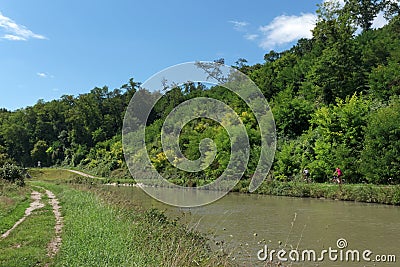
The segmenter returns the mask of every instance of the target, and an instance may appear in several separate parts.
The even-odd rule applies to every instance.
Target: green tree
[[[275,83],[277,74],[274,65],[270,62],[266,62],[261,68],[257,69],[249,74],[249,76],[261,90],[263,94],[267,99],[271,99],[279,90]]]
[[[378,184],[391,182],[400,183],[400,101],[400,97],[394,97],[390,102],[388,106],[380,108],[371,114],[368,120],[368,125],[366,129],[365,144],[365,148],[362,152],[361,172],[364,174],[369,182]]]
[[[361,152],[363,148],[363,143],[365,130],[371,105],[370,101],[356,94],[351,97],[347,97],[345,101],[338,99],[336,105],[328,107],[323,107],[317,110],[311,119],[312,127],[318,137],[315,142],[313,150],[315,155],[310,168],[322,180],[326,177],[330,177],[336,167],[340,167],[343,170],[347,180],[351,182],[359,182],[363,181],[363,176],[359,169],[361,161]]]
[[[371,95],[375,98],[387,101],[392,96],[396,95],[400,95],[400,65],[398,61],[391,61],[386,65],[379,65],[373,69],[369,76],[369,81],[370,87],[369,91]]]
[[[35,164],[40,161],[41,162],[41,166],[47,166],[49,163],[49,156],[47,152],[47,151],[49,148],[46,142],[42,140],[37,141],[34,146],[30,153],[32,158],[32,162]]]
[[[349,15],[341,14],[338,6],[329,2],[325,2],[320,6],[319,13],[319,18],[316,26],[313,31],[313,37],[315,40],[315,49],[320,52],[320,56],[316,57],[307,76],[308,79],[312,84],[318,95],[324,103],[329,104],[333,103],[337,97],[344,99],[348,95],[365,90],[365,79],[361,63],[361,52],[354,38],[355,28],[352,24]]]
[[[342,11],[349,12],[356,25],[360,26],[364,31],[371,30],[372,23],[375,18],[382,9],[383,1],[375,0],[345,0],[345,5]]]
[[[7,154],[9,155],[22,165],[31,165],[31,158],[29,153],[31,149],[30,138],[29,130],[25,126],[16,122],[14,123],[6,124],[2,125],[2,133],[7,150]]]
[[[313,104],[309,102],[302,97],[297,96],[293,96],[293,90],[290,88],[288,88],[283,91],[277,94],[272,103],[272,110],[274,117],[279,136],[291,139],[295,138],[299,136],[308,129],[310,125],[309,122],[311,115],[313,111]]]
[[[2,166],[7,163],[13,163],[12,159],[11,159],[7,153],[7,151],[5,147],[1,145],[0,146],[0,166]]]

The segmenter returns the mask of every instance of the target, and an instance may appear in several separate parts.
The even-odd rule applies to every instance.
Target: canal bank
[[[400,205],[400,185],[384,185],[362,184],[344,184],[340,186],[336,184],[322,183],[313,183],[297,182],[293,181],[289,182],[273,181],[266,181],[254,192],[257,194],[280,196],[300,197],[307,198],[317,198],[350,201],[395,205]],[[248,191],[249,181],[243,180],[238,183],[232,191],[234,192],[247,193]]]

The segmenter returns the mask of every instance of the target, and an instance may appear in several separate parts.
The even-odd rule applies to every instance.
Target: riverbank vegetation
[[[277,150],[271,172],[272,180],[285,182],[294,181],[306,167],[313,182],[321,183],[330,181],[335,167],[341,167],[346,183],[387,185],[400,183],[400,45],[400,28],[399,5],[392,1],[347,1],[343,8],[328,2],[319,6],[317,22],[311,39],[301,39],[290,49],[280,52],[271,51],[264,56],[264,62],[248,66],[246,59],[239,59],[234,67],[246,74],[255,82],[269,102],[275,118],[277,135]],[[124,160],[121,135],[124,114],[130,99],[137,90],[142,90],[140,83],[130,79],[128,83],[112,91],[106,86],[78,96],[64,95],[60,99],[47,102],[40,100],[34,106],[14,111],[0,110],[0,167],[8,160],[23,166],[36,166],[40,160],[42,166],[70,166],[89,171],[99,176],[124,178],[130,176]],[[230,145],[229,136],[222,126],[206,118],[195,119],[184,127],[180,136],[180,146],[183,153],[188,159],[196,159],[200,156],[199,143],[203,138],[212,138],[218,149],[217,155],[209,167],[198,173],[180,171],[169,162],[161,146],[160,129],[166,117],[174,107],[187,100],[198,97],[210,97],[227,103],[239,116],[246,128],[250,142],[250,158],[243,180],[249,180],[253,174],[259,158],[261,148],[259,127],[254,115],[247,105],[233,93],[220,86],[209,87],[195,83],[188,83],[168,91],[148,92],[149,95],[164,95],[152,111],[146,131],[146,140],[149,157],[159,173],[177,183],[190,186],[202,185],[216,179],[225,169],[230,159]],[[389,21],[387,25],[378,29],[371,28],[371,21],[379,12],[383,12]]]
[[[385,185],[363,184],[343,184],[340,188],[337,184],[321,183],[305,183],[301,181],[290,181],[286,182],[276,181],[265,181],[256,191],[255,193],[279,196],[300,197],[349,201],[395,205],[400,205],[400,185]],[[249,183],[248,181],[240,181],[232,191],[245,193],[248,189]]]
[[[91,186],[89,192],[87,186],[82,185],[77,190],[51,186],[53,190],[58,191],[62,202],[65,215],[65,231],[63,235],[64,240],[62,249],[56,259],[54,266],[170,266],[191,266],[195,265],[204,266],[224,266],[223,259],[213,255],[208,246],[207,239],[200,234],[190,230],[177,222],[169,220],[162,212],[152,209],[143,211],[128,199],[123,199],[115,192],[103,187],[95,188]]]
[[[1,205],[0,214],[17,214],[13,216],[3,216],[1,221],[1,234],[11,227],[24,213],[25,208],[29,205],[29,195],[32,189],[44,192],[45,188],[56,195],[60,203],[63,220],[62,236],[62,245],[58,254],[53,258],[49,257],[47,245],[51,240],[54,229],[54,216],[46,195],[42,194],[43,207],[36,210],[23,222],[23,226],[16,227],[8,237],[0,240],[0,266],[47,266],[46,264],[53,266],[235,266],[234,262],[230,261],[228,255],[219,251],[215,252],[211,251],[209,239],[194,230],[180,223],[178,219],[174,220],[166,217],[161,211],[154,209],[145,209],[141,207],[131,199],[105,186],[101,186],[98,180],[74,183],[76,175],[64,170],[47,169],[30,171],[32,176],[24,187],[18,186],[5,181],[0,184],[10,198],[18,193],[21,199],[15,199],[16,205],[6,205],[7,210]],[[4,196],[0,196],[0,203],[3,204]]]

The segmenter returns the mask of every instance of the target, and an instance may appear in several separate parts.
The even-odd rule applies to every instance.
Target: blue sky
[[[319,1],[311,0],[270,0],[238,1],[234,0],[202,1],[153,1],[117,0],[113,1],[75,0],[64,1],[44,0],[29,1],[15,0],[3,0],[0,5],[0,108],[15,109],[33,105],[40,99],[48,100],[57,99],[66,94],[73,95],[89,92],[92,88],[107,85],[111,89],[118,88],[132,77],[137,81],[143,82],[157,72],[167,67],[183,62],[224,58],[227,65],[232,65],[239,58],[245,58],[252,64],[263,61],[263,55],[272,49],[279,51],[290,48],[298,38],[310,36],[310,31]]]

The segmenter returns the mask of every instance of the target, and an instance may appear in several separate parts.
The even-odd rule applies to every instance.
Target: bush
[[[369,183],[380,184],[392,184],[390,183],[400,184],[400,162],[399,158],[400,148],[400,98],[393,98],[387,107],[384,107],[371,114],[366,130],[365,145],[361,155],[362,160],[361,165],[361,171],[365,176]]]
[[[19,167],[13,164],[5,163],[1,169],[0,167],[0,178],[4,179],[13,183],[15,183],[21,186],[25,185],[24,184],[24,177],[22,168]]]

